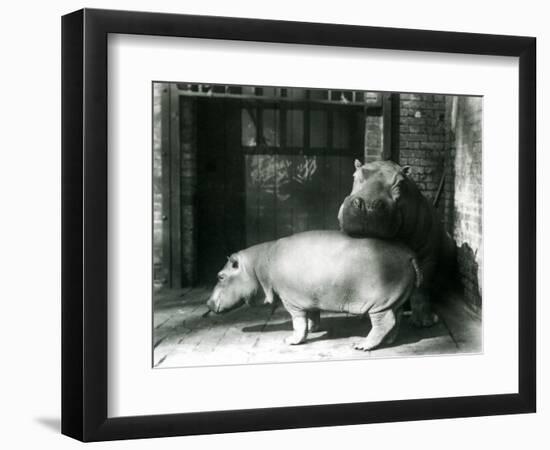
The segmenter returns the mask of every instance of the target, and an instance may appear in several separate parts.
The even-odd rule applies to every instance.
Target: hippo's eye
[[[237,269],[239,267],[238,258],[234,255],[232,255],[228,257],[228,263],[229,267],[233,269]]]

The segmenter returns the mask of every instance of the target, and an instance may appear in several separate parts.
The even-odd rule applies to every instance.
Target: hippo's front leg
[[[307,313],[304,311],[291,312],[293,329],[293,334],[285,339],[285,343],[292,345],[297,345],[302,343],[306,340],[308,329]]]

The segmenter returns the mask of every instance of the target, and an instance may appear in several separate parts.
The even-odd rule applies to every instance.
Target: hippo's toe
[[[372,350],[377,347],[377,344],[370,342],[369,341],[369,340],[365,338],[361,341],[353,344],[354,349],[362,351],[368,351]]]

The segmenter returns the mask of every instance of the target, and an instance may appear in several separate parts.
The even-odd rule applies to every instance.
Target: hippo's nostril
[[[365,205],[365,207],[368,212],[372,212],[377,211],[384,209],[385,206],[383,202],[379,200],[374,200]]]
[[[218,313],[220,308],[220,302],[219,295],[220,294],[216,295],[213,293],[207,302],[207,305],[213,312]]]
[[[225,274],[224,274],[221,272],[220,271],[217,275],[217,277],[219,281],[223,281],[225,278]]]

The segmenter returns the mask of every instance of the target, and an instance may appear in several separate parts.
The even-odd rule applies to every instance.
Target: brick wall
[[[482,252],[482,150],[481,146],[482,98],[449,96],[426,94],[400,94],[399,143],[399,164],[404,165],[411,165],[413,169],[413,177],[426,197],[434,200],[444,174],[444,181],[437,206],[446,228],[456,241],[457,247],[458,278],[464,290],[464,299],[475,308],[481,308]]]
[[[382,93],[368,92],[365,95],[365,102],[367,107],[366,111],[365,126],[365,137],[364,141],[365,145],[364,154],[364,162],[370,162],[382,159],[383,157],[384,146],[383,137],[384,123],[381,109],[382,101]]]
[[[376,116],[367,115],[365,122],[365,162],[372,162],[381,159],[383,154],[383,116],[380,115]]]
[[[153,276],[155,289],[161,287],[163,280],[162,268],[163,250],[162,239],[163,237],[162,230],[163,225],[162,216],[162,134],[161,105],[162,91],[166,89],[166,85],[161,83],[155,83],[153,86]]]
[[[444,194],[444,206],[445,220],[451,230],[458,249],[457,256],[460,279],[462,283],[466,300],[476,308],[481,308],[482,288],[482,174],[482,97],[464,97],[448,96],[446,100],[447,127],[446,131],[450,158],[449,156],[446,167],[448,175],[445,185]]]
[[[476,309],[481,307],[482,253],[482,152],[481,144],[482,118],[482,98],[448,96],[429,94],[399,94],[399,123],[392,122],[392,126],[399,126],[398,150],[393,154],[400,164],[412,166],[412,177],[426,197],[433,201],[443,179],[437,208],[448,232],[454,237],[457,245],[458,278],[464,289],[464,299]],[[383,123],[377,121],[377,117],[367,117],[365,154],[367,162],[383,158],[382,147],[376,136],[383,136]]]
[[[399,136],[399,164],[412,166],[412,177],[426,196],[432,201],[435,196],[442,176],[446,144],[445,125],[445,97],[441,95],[425,94],[400,94]]]
[[[197,180],[196,171],[196,100],[172,95],[177,86],[164,83],[154,83],[153,88],[153,247],[154,287],[159,288],[168,284],[176,287],[194,284],[196,276],[196,266],[195,213],[194,200]],[[174,214],[178,215],[179,236],[169,236],[167,232],[170,220],[174,220]],[[178,282],[169,267],[176,259],[181,262],[181,273]],[[172,192],[175,184],[180,188],[178,193]],[[167,211],[171,201],[173,211]],[[176,130],[170,129],[176,126]]]

